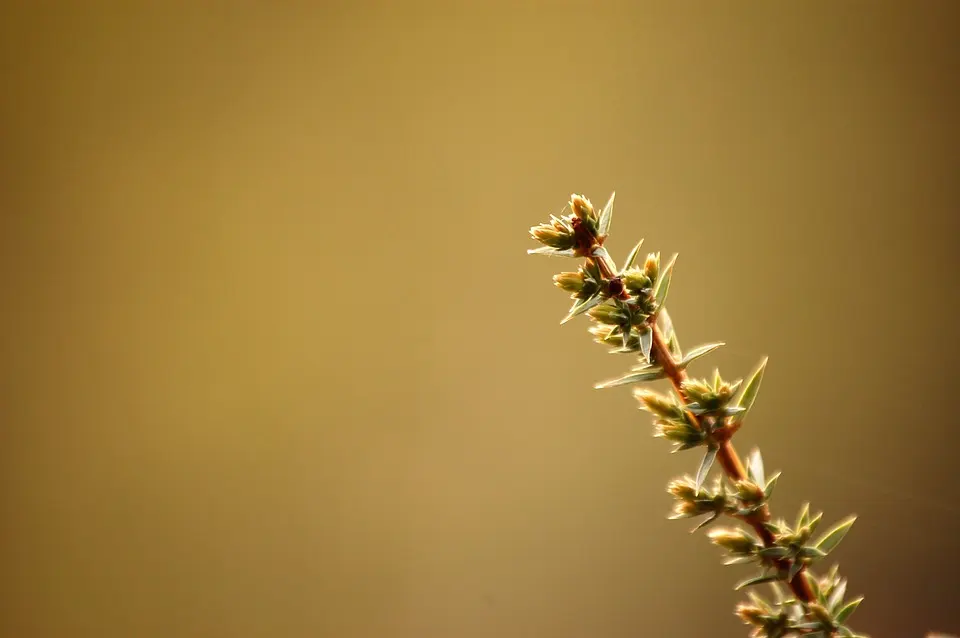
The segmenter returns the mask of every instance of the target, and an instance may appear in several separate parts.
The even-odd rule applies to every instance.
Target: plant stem
[[[686,378],[686,373],[676,365],[659,328],[655,324],[650,327],[654,331],[651,351],[656,362],[660,364],[679,397],[686,403],[688,400],[682,388],[683,382]],[[748,476],[744,466],[729,438],[720,442],[717,454],[717,459],[727,476],[735,482],[747,480]],[[757,513],[745,520],[757,533],[766,547],[771,547],[775,545],[773,534],[763,524],[771,519],[769,507],[765,504]],[[815,601],[815,597],[805,576],[805,567],[802,567],[788,584],[798,599],[808,603]],[[699,422],[695,416],[690,415],[696,425],[700,427]]]
[[[653,335],[651,353],[654,359],[663,369],[665,374],[672,384],[676,393],[686,404],[690,401],[681,387],[686,377],[686,372],[678,367],[672,356],[660,330],[654,321],[650,325]],[[719,444],[717,459],[727,476],[736,483],[748,479],[747,472],[728,435]],[[776,544],[773,535],[764,525],[771,517],[768,506],[764,505],[753,515],[744,519],[756,532],[766,547],[772,547]],[[815,602],[815,597],[805,575],[806,568],[802,567],[788,584],[798,600],[808,603]],[[612,279],[618,277],[605,255],[599,259],[589,258],[597,264],[603,278]],[[700,429],[699,421],[695,415],[690,414],[691,421]],[[790,566],[779,561],[780,567],[786,568]]]

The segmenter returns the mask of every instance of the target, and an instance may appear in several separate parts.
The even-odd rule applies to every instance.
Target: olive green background
[[[591,385],[631,366],[590,341],[585,322],[557,325],[568,304],[549,277],[574,263],[525,255],[528,227],[560,211],[573,191],[602,204],[615,188],[619,197],[609,246],[618,261],[640,236],[648,249],[680,253],[669,303],[683,346],[721,339],[729,345],[692,372],[746,376],[765,354],[771,359],[759,401],[738,439],[741,452],[760,444],[769,470],[783,469],[774,512],[791,518],[806,498],[832,522],[853,511],[861,518],[836,555],[854,593],[868,596],[852,625],[879,638],[919,636],[933,629],[960,633],[960,517],[955,380],[960,136],[959,7],[953,2],[292,3],[286,2],[97,3],[5,3],[0,20],[2,74],[0,470],[2,474],[0,634],[13,638],[210,637],[742,637],[731,585],[750,571],[721,565],[720,552],[683,522],[668,521],[667,479],[696,467],[697,455],[670,455],[627,390],[594,391]]]

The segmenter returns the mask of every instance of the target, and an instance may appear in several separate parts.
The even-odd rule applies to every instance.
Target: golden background
[[[959,179],[958,4],[951,2],[370,3],[196,2],[188,3],[6,2],[0,14],[2,65],[1,370],[2,559],[0,633],[11,638],[156,637],[743,637],[731,585],[750,571],[721,565],[721,554],[685,522],[670,522],[666,481],[698,464],[696,455],[669,455],[627,390],[593,391],[592,383],[627,370],[631,360],[607,356],[578,323],[557,325],[568,304],[549,277],[574,263],[527,256],[527,230],[581,191],[601,205],[615,188],[619,201],[609,247],[618,261],[640,236],[648,249],[680,254],[669,303],[683,346],[723,339],[729,345],[692,372],[747,376],[764,354],[771,357],[761,396],[738,440],[741,453],[759,443],[770,469],[784,469],[773,509],[792,519],[803,498],[824,511],[827,525],[853,511],[861,518],[836,555],[854,593],[868,596],[851,624],[877,638],[920,636],[929,629],[960,632],[960,496],[955,382]]]

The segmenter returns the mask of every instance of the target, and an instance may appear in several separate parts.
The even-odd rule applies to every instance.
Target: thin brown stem
[[[653,337],[651,353],[654,359],[663,369],[678,395],[685,403],[690,402],[682,386],[687,373],[676,364],[664,339],[661,330],[652,322]],[[719,444],[717,459],[726,475],[735,483],[749,479],[746,470],[729,437],[730,432]],[[753,515],[744,519],[756,532],[765,546],[770,547],[775,545],[774,535],[763,525],[771,519],[769,508],[765,504]],[[790,581],[789,586],[798,599],[808,603],[815,601],[815,596],[805,576],[805,567],[802,567]],[[604,278],[611,279],[617,276],[605,259],[592,259],[597,265]],[[699,428],[701,427],[696,415],[689,414],[691,421]],[[785,568],[790,566],[781,562],[780,566]]]
[[[652,356],[661,365],[679,397],[685,402],[689,401],[682,386],[687,374],[675,364],[660,329],[653,324]],[[716,458],[727,476],[734,482],[747,480],[748,476],[745,468],[731,441],[727,439],[720,443]],[[765,505],[753,515],[744,519],[756,532],[766,547],[771,547],[775,544],[773,534],[763,525],[771,519],[769,508]],[[789,583],[790,588],[798,599],[808,603],[815,601],[815,597],[805,576],[805,567],[800,569]],[[690,418],[697,427],[701,427],[697,417],[691,414]]]

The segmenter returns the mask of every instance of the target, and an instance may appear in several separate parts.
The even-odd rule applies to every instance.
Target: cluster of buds
[[[574,272],[562,272],[554,277],[554,283],[574,301],[562,323],[585,313],[591,320],[594,340],[611,348],[611,352],[637,355],[641,361],[622,376],[595,385],[601,389],[669,379],[677,395],[671,398],[645,389],[634,390],[641,407],[654,415],[655,435],[674,443],[674,451],[705,448],[696,476],[685,476],[670,483],[667,490],[675,500],[672,518],[704,517],[697,530],[725,515],[746,524],[755,534],[740,528],[710,529],[709,539],[728,553],[727,564],[756,563],[762,572],[737,584],[737,589],[765,583],[788,586],[795,597],[770,604],[751,593],[751,602],[739,605],[737,615],[753,627],[754,637],[776,638],[795,635],[856,637],[844,623],[861,601],[843,602],[845,583],[834,572],[818,579],[809,568],[829,554],[849,530],[855,518],[841,521],[817,540],[811,540],[822,518],[804,507],[792,528],[783,521],[771,522],[769,504],[780,473],[766,478],[759,450],[754,449],[744,467],[730,442],[757,398],[767,360],[745,381],[726,382],[716,370],[712,380],[687,378],[686,370],[693,362],[721,347],[723,343],[704,344],[683,352],[665,306],[677,256],[662,267],[659,253],[649,253],[641,266],[636,265],[643,241],[638,241],[619,269],[604,246],[613,216],[614,195],[599,213],[585,196],[572,195],[568,205],[571,212],[529,229],[532,237],[543,245],[529,253],[580,258],[586,261]],[[726,476],[705,489],[705,484],[718,458]]]

